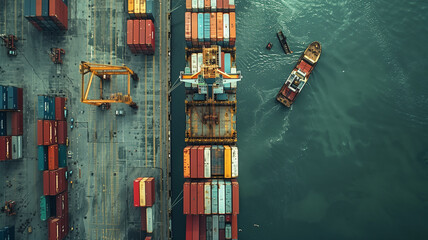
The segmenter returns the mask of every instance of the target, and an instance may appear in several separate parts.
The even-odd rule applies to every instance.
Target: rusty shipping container
[[[141,177],[136,179],[133,182],[134,201],[134,206],[136,207],[140,207],[140,198],[139,183],[142,179]]]

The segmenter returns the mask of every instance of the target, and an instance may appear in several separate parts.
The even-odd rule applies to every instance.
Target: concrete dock
[[[75,127],[72,131],[68,126],[69,150],[68,170],[74,172],[69,178],[69,224],[71,229],[66,239],[144,239],[145,235],[140,229],[140,209],[133,206],[132,181],[138,177],[155,177],[156,196],[153,239],[170,239],[170,172],[171,168],[170,159],[169,89],[170,85],[170,23],[169,18],[170,0],[155,1],[154,12],[156,32],[156,48],[154,56],[132,55],[126,44],[126,21],[128,17],[125,1],[107,0],[103,1],[91,0],[83,2],[72,0],[68,0],[69,30],[63,33],[38,32],[23,16],[24,1],[12,0],[2,0],[0,14],[0,33],[13,34],[19,38],[17,45],[19,56],[13,57],[8,56],[5,48],[0,45],[0,85],[10,85],[24,88],[24,116],[23,159],[0,162],[0,204],[8,200],[16,200],[17,216],[6,216],[0,213],[0,227],[15,225],[16,231],[16,239],[46,239],[48,235],[47,223],[40,220],[39,200],[43,193],[42,172],[37,169],[36,113],[37,95],[53,95],[67,97],[68,125],[73,117]],[[131,81],[131,96],[140,108],[136,111],[124,104],[112,104],[111,109],[104,112],[98,107],[81,103],[81,76],[79,72],[79,65],[81,61],[104,64],[125,65],[139,75],[139,81]],[[56,66],[51,60],[48,53],[54,47],[65,49],[64,63]],[[105,87],[111,92],[125,92],[126,86],[124,79],[118,78]],[[125,110],[125,116],[115,116],[115,110]]]

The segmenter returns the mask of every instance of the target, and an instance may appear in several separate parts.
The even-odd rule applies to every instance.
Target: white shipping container
[[[214,215],[212,216],[213,224],[212,228],[213,234],[212,232],[213,236],[213,240],[219,240],[219,226],[218,215]]]
[[[145,194],[146,196],[145,192],[146,192],[145,186],[145,182],[148,178],[146,177],[142,179],[139,183],[140,199],[140,206],[146,206],[146,201]]]
[[[204,152],[204,177],[207,178],[211,178],[211,147],[205,147]]]
[[[229,5],[235,5],[235,0],[229,0]]]
[[[232,146],[231,149],[232,160],[231,161],[232,174],[232,178],[234,178],[238,177],[238,148],[236,146]],[[235,83],[236,85],[236,82]]]
[[[217,0],[211,0],[211,11],[216,11],[216,6]]]
[[[198,61],[197,66],[197,71],[198,73],[201,69],[201,65],[203,64],[203,55],[202,53],[198,53],[197,56]]]
[[[231,88],[237,88],[237,82],[235,81],[231,83]],[[236,67],[231,67],[231,74],[236,74],[237,70],[236,71]]]
[[[153,221],[154,223],[153,216],[153,212],[154,212],[153,210],[154,206],[150,207],[147,207],[146,210],[146,223],[147,233],[152,233],[153,231]]]
[[[218,182],[219,188],[218,197],[219,201],[218,212],[220,214],[225,214],[225,185],[224,180],[219,180]]]
[[[211,214],[211,187],[209,182],[206,182],[204,186],[204,198],[205,200],[204,205],[205,203],[204,209],[204,213],[207,214]]]
[[[191,73],[193,74],[197,73],[198,67],[197,69],[198,62],[197,57],[197,53],[192,53],[191,58]]]
[[[199,0],[198,3],[198,8],[200,12],[203,12],[204,8],[204,0]]]
[[[12,159],[18,159],[22,158],[22,136],[12,136],[12,150],[11,148],[12,155]]]
[[[229,37],[229,14],[227,13],[226,12],[223,16],[223,27],[224,33],[223,31],[224,41],[228,41]]]
[[[196,12],[198,9],[198,0],[192,0],[192,8],[193,12]]]

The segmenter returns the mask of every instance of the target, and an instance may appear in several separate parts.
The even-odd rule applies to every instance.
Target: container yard
[[[183,213],[186,217],[186,240],[205,239],[238,239],[239,190],[238,175],[238,156],[236,119],[237,101],[236,97],[237,83],[243,78],[236,67],[236,18],[234,1],[196,1],[187,0],[186,5],[185,19],[186,65],[184,71],[180,72],[180,79],[185,85],[185,125],[185,141],[187,145],[183,151],[183,176],[186,180],[183,186]]]
[[[69,0],[31,0],[17,1],[5,0],[0,15],[0,32],[2,44],[0,48],[0,204],[3,210],[0,215],[0,239],[170,239],[172,235],[170,213],[170,173],[169,86],[170,24],[169,20],[170,0],[88,1],[84,4]],[[120,71],[115,66],[126,68],[128,73],[132,72],[132,81],[128,75],[128,85],[124,84],[127,75],[116,75],[106,70]],[[92,91],[85,96],[84,90],[89,78],[85,73],[91,73]],[[135,179],[139,179],[136,197]]]

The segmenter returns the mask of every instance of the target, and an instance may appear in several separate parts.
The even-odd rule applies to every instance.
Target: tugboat
[[[321,44],[315,41],[310,44],[301,56],[298,61],[291,73],[279,92],[276,97],[277,101],[288,107],[290,107],[307,82],[308,78],[316,65],[320,57],[321,53]]]
[[[282,31],[280,31],[277,33],[277,37],[283,50],[285,54],[290,54],[294,52],[290,50],[285,36],[284,35]]]

